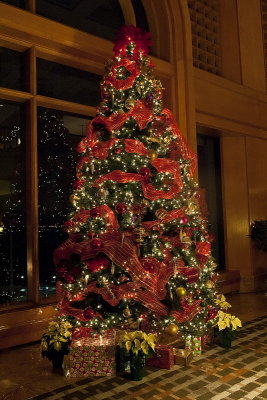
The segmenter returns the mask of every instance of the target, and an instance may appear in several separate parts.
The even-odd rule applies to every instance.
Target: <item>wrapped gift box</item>
[[[110,333],[103,335],[99,335],[93,334],[73,340],[70,347],[69,360],[69,375],[72,377],[101,376],[111,376],[116,374],[115,347],[114,335]]]
[[[202,353],[202,342],[201,337],[191,336],[192,335],[187,335],[185,338],[185,349],[188,350],[192,350],[193,354],[193,356],[200,356]]]
[[[212,345],[214,342],[214,328],[212,328],[214,327],[210,328],[206,334],[201,337],[202,344],[202,348],[208,345]]]
[[[179,365],[188,366],[193,358],[193,353],[191,350],[179,349],[174,348],[174,360],[175,364]]]
[[[174,363],[174,353],[173,348],[172,346],[164,345],[156,345],[155,349],[156,351],[154,356],[146,360],[146,365],[152,367],[154,367],[162,369],[170,369],[173,367]]]

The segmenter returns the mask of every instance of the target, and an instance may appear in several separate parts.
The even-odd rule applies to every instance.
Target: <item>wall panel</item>
[[[246,137],[246,144],[247,167],[249,196],[249,212],[251,221],[258,220],[267,220],[267,144],[267,140],[263,140],[254,138]],[[254,280],[256,289],[265,289],[265,281],[267,277],[267,253],[257,248],[254,242],[251,243],[252,251],[252,259]]]
[[[253,283],[251,280],[253,273],[251,262],[250,245],[250,241],[248,237],[249,232],[248,203],[248,195],[246,165],[245,140],[243,137],[223,137],[221,141],[222,161],[223,200],[225,227],[226,259],[227,270],[240,270],[241,282],[241,291],[249,291],[253,289]]]

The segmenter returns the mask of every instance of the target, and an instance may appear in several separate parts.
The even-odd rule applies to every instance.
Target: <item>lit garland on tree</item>
[[[217,294],[215,283],[217,277],[216,264],[211,255],[211,239],[207,229],[207,220],[201,216],[199,190],[193,176],[196,165],[196,156],[189,148],[179,129],[171,112],[162,106],[162,85],[153,75],[153,64],[147,56],[150,43],[149,35],[134,27],[123,27],[114,46],[114,59],[108,63],[101,87],[102,101],[97,111],[97,115],[88,126],[86,136],[79,144],[78,151],[81,155],[77,168],[77,178],[71,199],[75,209],[65,226],[70,238],[56,250],[54,256],[58,279],[59,315],[76,326],[91,328],[98,331],[115,326],[126,328],[139,326],[144,330],[164,329],[174,335],[179,330],[184,334],[202,335],[212,325],[218,311],[215,301]]]

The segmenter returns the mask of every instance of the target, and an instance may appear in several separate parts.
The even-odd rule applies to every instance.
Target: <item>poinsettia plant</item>
[[[242,326],[241,320],[237,317],[224,311],[231,307],[231,304],[227,302],[224,295],[220,295],[215,301],[216,306],[218,306],[219,310],[215,319],[214,327],[218,329],[218,337],[221,347],[231,347],[231,343],[235,336],[235,332],[238,328]]]
[[[53,321],[49,323],[48,328],[44,332],[41,338],[41,353],[43,357],[47,357],[50,361],[53,357],[55,352],[61,352],[64,354],[68,354],[71,341],[72,331],[72,326],[69,322],[65,321]]]
[[[121,338],[119,342],[119,346],[123,349],[125,349],[127,352],[137,356],[138,355],[146,357],[149,357],[155,350],[155,341],[156,339],[154,334],[150,333],[146,333],[142,331],[136,331],[132,332],[128,332],[124,334]]]

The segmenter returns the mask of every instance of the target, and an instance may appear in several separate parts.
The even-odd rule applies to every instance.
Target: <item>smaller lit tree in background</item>
[[[50,294],[55,284],[55,273],[52,256],[54,250],[62,241],[66,236],[62,229],[63,224],[71,209],[68,193],[71,194],[72,190],[72,184],[75,178],[75,166],[77,159],[74,149],[75,147],[69,131],[64,125],[60,111],[51,110],[41,113],[38,117],[38,175],[39,203],[38,211],[39,237],[39,254],[41,293],[46,296]]]

